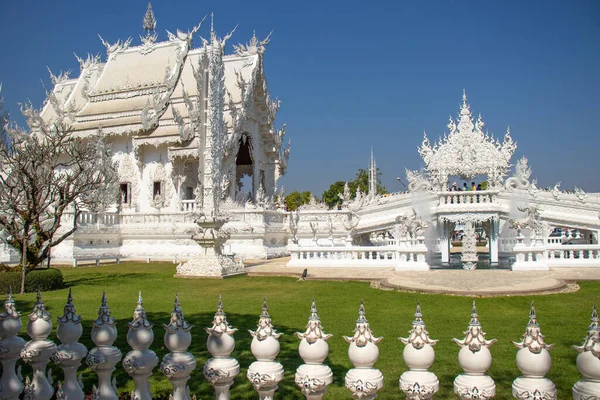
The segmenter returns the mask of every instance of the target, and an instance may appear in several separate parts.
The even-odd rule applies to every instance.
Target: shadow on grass
[[[256,361],[250,350],[252,338],[247,329],[255,330],[258,320],[258,315],[227,313],[229,324],[239,329],[234,336],[237,345],[231,356],[237,359],[240,365],[240,372],[234,381],[234,385],[230,389],[232,399],[256,399],[258,395],[246,377],[247,370],[250,364]],[[211,356],[206,349],[207,335],[203,328],[212,326],[214,313],[185,314],[185,309],[184,314],[186,321],[194,326],[192,330],[192,343],[187,350],[196,357],[197,365],[188,382],[190,393],[195,394],[198,399],[215,398],[214,389],[203,375],[203,366]],[[284,335],[280,337],[281,350],[276,360],[284,366],[284,379],[280,382],[276,397],[286,399],[305,399],[294,383],[295,369],[304,362],[299,356],[297,350],[300,341],[293,333],[304,329],[277,325],[274,320],[275,329]],[[168,399],[172,389],[170,382],[163,376],[159,368],[161,361],[169,351],[164,345],[164,330],[161,324],[169,322],[170,313],[149,313],[146,318],[154,324],[153,328],[155,339],[150,349],[156,353],[159,358],[159,364],[154,370],[150,380],[153,399]],[[121,365],[122,360],[131,349],[126,340],[129,319],[117,319],[118,336],[113,345],[122,351],[122,358],[113,374],[120,393],[119,399],[129,399],[133,386],[133,381]],[[91,393],[93,385],[99,386],[96,374],[86,366],[84,359],[80,368],[85,393]],[[95,345],[91,340],[91,321],[83,321],[83,333],[79,341],[90,351]],[[334,373],[334,384],[344,385],[343,378],[348,367],[340,365],[331,365],[326,361]],[[63,381],[63,373],[59,367],[50,362],[55,388],[58,381]],[[32,371],[29,365],[22,365],[23,376],[31,376]],[[18,305],[20,309],[32,308],[30,302],[21,301]],[[54,335],[49,338],[59,346],[60,342]],[[27,340],[26,334],[21,334],[23,338]]]

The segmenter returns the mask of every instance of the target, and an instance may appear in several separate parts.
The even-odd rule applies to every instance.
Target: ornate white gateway
[[[359,193],[353,201],[348,192],[340,195],[344,202],[342,211],[322,211],[315,208],[300,211],[294,218],[292,226],[293,242],[289,246],[292,258],[288,266],[393,266],[398,270],[427,270],[432,266],[462,265],[466,269],[476,269],[478,261],[519,270],[546,269],[555,266],[600,266],[600,194],[589,194],[578,188],[572,191],[561,191],[558,184],[551,190],[538,188],[525,158],[517,161],[511,177],[511,158],[517,148],[508,129],[501,142],[483,131],[484,124],[481,116],[474,120],[464,92],[458,118],[448,123],[449,133],[432,145],[426,135],[419,150],[425,167],[419,171],[407,171],[408,191],[384,196]],[[482,187],[473,187],[472,182],[483,183]]]

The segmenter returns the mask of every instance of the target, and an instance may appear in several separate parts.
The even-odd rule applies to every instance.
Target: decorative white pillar
[[[415,319],[412,324],[412,328],[409,332],[409,337],[405,338],[399,338],[405,345],[403,356],[404,361],[410,370],[405,372],[401,376],[399,382],[400,388],[405,394],[407,400],[430,400],[439,389],[439,381],[437,377],[434,373],[428,371],[435,359],[435,353],[433,347],[438,341],[430,339],[426,326],[422,318],[421,308],[419,303],[417,303],[415,314]]]
[[[88,352],[87,348],[82,344],[78,342],[82,334],[83,330],[81,323],[81,316],[77,315],[73,300],[71,289],[69,289],[68,298],[64,308],[64,314],[57,319],[58,324],[57,335],[62,344],[57,347],[57,351],[52,357],[53,362],[59,366],[63,371],[64,377],[64,383],[59,382],[60,388],[62,392],[63,398],[74,399],[84,399],[83,385],[77,376],[77,370],[86,356]],[[57,389],[57,398],[59,398],[59,390]]]
[[[37,299],[32,313],[28,316],[29,320],[27,327],[27,332],[32,340],[26,343],[21,352],[21,357],[25,363],[31,364],[33,371],[33,377],[29,385],[24,389],[29,393],[37,400],[50,400],[54,393],[52,385],[52,380],[50,376],[51,370],[46,376],[46,366],[49,362],[51,357],[56,351],[56,344],[47,339],[52,330],[51,316],[45,309],[41,294],[38,289],[37,295]]]
[[[441,263],[450,263],[450,241],[449,222],[437,222],[442,224],[441,228],[436,231],[441,233],[440,241],[441,259]]]
[[[17,336],[22,326],[21,315],[15,308],[15,303],[12,297],[12,291],[9,287],[8,299],[4,302],[3,312],[0,315],[0,361],[2,365],[2,374],[0,382],[1,397],[6,400],[17,400],[22,392],[24,387],[22,383],[22,378],[20,372],[20,367],[16,370],[16,363],[25,344],[25,340]]]
[[[329,353],[329,347],[326,341],[334,335],[324,333],[317,311],[315,300],[313,298],[311,309],[311,313],[304,333],[298,332],[296,334],[301,341],[299,347],[299,353],[305,364],[300,365],[296,371],[295,378],[295,382],[305,396],[307,400],[321,400],[326,392],[328,385],[332,383],[333,379],[333,374],[331,370],[327,365],[323,364]]]
[[[577,367],[584,378],[573,385],[573,400],[582,400],[599,398],[600,390],[600,328],[598,315],[595,305],[592,311],[591,322],[586,336],[582,345],[573,347],[579,354],[577,357]]]
[[[213,386],[215,390],[215,398],[218,400],[230,400],[230,395],[229,389],[233,382],[234,378],[239,374],[240,367],[238,361],[234,358],[230,356],[235,348],[235,341],[232,335],[238,330],[229,326],[224,310],[221,296],[219,296],[217,311],[214,316],[211,328],[204,328],[208,335],[207,344],[207,348],[213,358],[208,359],[204,367],[203,372],[205,377]]]
[[[383,376],[381,372],[373,367],[379,356],[379,351],[377,345],[384,337],[376,338],[371,331],[369,324],[365,316],[365,309],[362,299],[359,311],[359,317],[357,321],[353,336],[344,338],[350,345],[348,351],[348,355],[355,368],[349,370],[345,377],[345,385],[352,393],[352,397],[355,399],[371,400],[377,398],[377,391],[383,387]]]
[[[516,364],[523,374],[514,380],[512,386],[512,396],[520,400],[531,399],[556,399],[556,388],[552,381],[544,376],[550,370],[552,362],[548,351],[555,345],[546,345],[538,323],[533,302],[532,301],[529,317],[529,322],[526,328],[526,332],[522,337],[522,342],[512,342],[519,350],[516,357]]]
[[[268,306],[265,298],[256,331],[249,331],[253,338],[251,345],[251,352],[257,360],[250,365],[247,372],[247,377],[253,385],[259,396],[260,400],[269,400],[273,399],[274,393],[278,388],[278,383],[283,379],[284,371],[283,366],[278,362],[274,361],[278,354],[280,349],[280,345],[278,339],[282,334],[275,331],[271,319],[268,313]]]
[[[127,353],[123,361],[123,366],[126,371],[134,380],[134,389],[132,397],[138,400],[152,400],[152,394],[150,390],[149,379],[159,360],[155,353],[148,348],[153,344],[154,334],[152,328],[153,324],[146,318],[146,312],[143,306],[143,301],[141,292],[140,290],[137,305],[133,314],[133,320],[129,324],[129,329],[127,335],[127,341],[133,350]]]
[[[479,320],[475,300],[472,307],[471,319],[465,332],[465,338],[461,340],[454,338],[453,341],[461,347],[458,357],[459,363],[464,372],[457,377],[454,382],[454,392],[463,400],[479,399],[483,400],[492,399],[495,395],[495,384],[492,378],[484,373],[490,368],[492,362],[492,358],[489,347],[497,341],[496,339],[488,340],[484,339],[486,335]]]
[[[176,295],[174,305],[169,324],[163,326],[165,329],[164,341],[165,345],[170,351],[163,359],[160,368],[164,375],[171,381],[173,388],[172,400],[191,400],[189,393],[189,389],[186,384],[190,378],[190,374],[196,367],[196,358],[186,350],[191,345],[191,335],[190,330],[194,327],[185,321],[183,313],[181,309],[178,295]]]
[[[88,354],[86,359],[86,363],[98,376],[98,384],[97,395],[99,400],[118,400],[117,388],[115,379],[111,379],[115,366],[122,359],[122,354],[120,350],[112,345],[117,337],[116,319],[111,315],[111,311],[107,304],[106,292],[103,292],[102,300],[97,319],[94,321],[91,334],[92,340],[96,345]]]
[[[490,263],[497,264],[499,260],[498,246],[499,230],[499,220],[495,219],[492,219],[489,224],[490,228],[489,237],[489,251]]]

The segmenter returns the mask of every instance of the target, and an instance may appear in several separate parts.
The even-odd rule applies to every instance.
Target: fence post
[[[235,342],[233,335],[237,330],[228,324],[223,308],[222,299],[220,295],[216,311],[211,328],[204,328],[208,335],[207,344],[207,348],[213,358],[208,359],[204,366],[203,373],[205,377],[213,386],[215,390],[217,400],[230,400],[229,388],[233,383],[234,378],[239,374],[240,367],[238,361],[234,358],[230,356],[235,348]]]
[[[478,318],[478,314],[475,301],[473,301],[471,318],[466,331],[464,332],[465,338],[461,340],[454,338],[453,341],[461,348],[459,352],[458,359],[460,365],[464,372],[457,377],[454,381],[454,392],[463,400],[469,400],[474,398],[489,399],[495,397],[495,384],[492,378],[485,374],[491,365],[492,361],[492,357],[489,348],[497,341],[496,339],[488,340],[485,339],[485,333]]]
[[[399,338],[405,345],[403,352],[403,360],[410,369],[401,375],[399,382],[400,388],[405,394],[407,399],[430,400],[439,389],[439,381],[437,377],[434,373],[428,371],[435,359],[435,353],[433,347],[438,341],[430,339],[426,326],[422,318],[421,308],[419,303],[417,303],[415,314],[415,319],[412,324],[412,328],[409,332],[409,337],[405,338]]]
[[[25,344],[25,340],[17,336],[22,327],[21,314],[15,310],[15,303],[12,297],[12,290],[10,287],[8,297],[4,303],[4,307],[3,311],[0,315],[0,345],[0,361],[2,365],[2,375],[0,381],[0,388],[2,391],[2,398],[8,400],[17,400],[22,392],[24,387],[22,383],[22,379],[19,366],[15,371],[16,364],[20,357],[20,353]]]
[[[350,390],[354,399],[358,399],[371,400],[377,398],[377,391],[383,387],[383,376],[381,372],[373,367],[379,356],[379,351],[377,345],[384,337],[376,338],[371,331],[369,324],[365,316],[365,309],[362,299],[359,310],[359,317],[357,321],[353,336],[344,338],[350,345],[348,351],[348,356],[355,368],[349,370],[345,377],[345,387]]]
[[[572,346],[579,354],[577,357],[577,367],[584,378],[575,383],[572,391],[574,400],[579,400],[592,399],[600,393],[600,328],[598,315],[595,305],[592,311],[591,321],[584,343],[580,346]]]
[[[130,398],[140,400],[152,400],[152,396],[149,385],[149,379],[159,360],[155,353],[149,349],[154,339],[154,334],[152,328],[152,324],[146,317],[146,312],[143,306],[143,301],[141,292],[140,290],[138,297],[137,305],[133,314],[133,320],[129,324],[129,329],[127,335],[127,341],[133,350],[128,352],[123,361],[123,366],[126,371],[134,380],[134,390]]]
[[[275,332],[268,310],[267,302],[265,297],[263,304],[262,310],[256,331],[249,331],[253,339],[251,343],[251,352],[257,360],[250,365],[247,372],[247,378],[251,382],[258,393],[260,400],[272,400],[275,392],[278,388],[278,383],[283,379],[284,373],[283,367],[280,363],[275,361],[280,349],[278,338],[283,334]]]
[[[333,379],[333,374],[331,370],[327,365],[323,364],[329,353],[329,347],[326,341],[334,335],[324,333],[317,311],[315,300],[313,298],[311,309],[311,313],[304,333],[297,332],[296,334],[301,341],[299,347],[299,353],[305,364],[300,365],[296,371],[295,378],[295,382],[305,396],[307,400],[321,400],[326,392],[328,385],[332,383]]]
[[[107,304],[106,292],[103,292],[102,299],[97,318],[93,323],[91,335],[92,341],[97,345],[87,354],[86,363],[98,376],[98,383],[97,394],[99,400],[118,400],[116,380],[111,378],[112,374],[115,369],[115,365],[121,360],[122,354],[120,350],[112,345],[117,337],[116,319],[111,315],[111,311]]]
[[[33,376],[29,386],[25,390],[33,395],[34,400],[50,400],[54,394],[54,390],[52,386],[51,369],[46,375],[46,367],[50,360],[56,349],[56,344],[47,339],[52,331],[51,315],[45,309],[40,291],[38,289],[36,302],[32,313],[28,315],[29,321],[27,328],[27,334],[33,339],[26,343],[21,352],[21,357],[25,363],[31,364],[33,371]]]
[[[66,305],[65,306],[63,315],[57,318],[58,325],[57,336],[62,344],[57,347],[57,351],[52,357],[53,362],[59,366],[63,371],[64,377],[64,383],[59,382],[63,398],[74,399],[84,399],[83,385],[80,379],[77,378],[77,370],[81,363],[81,360],[85,358],[88,352],[87,348],[82,344],[78,342],[82,334],[81,316],[76,314],[76,310],[73,304],[72,292],[70,288]],[[60,393],[57,389],[57,399]]]
[[[190,378],[190,374],[196,367],[196,358],[186,350],[191,345],[191,335],[190,330],[194,327],[185,321],[183,313],[180,307],[180,303],[178,295],[175,296],[174,308],[171,314],[170,322],[168,325],[162,324],[165,329],[164,341],[165,345],[170,351],[163,359],[160,368],[164,375],[171,381],[173,388],[172,400],[191,400],[189,393],[189,389],[186,384]]]
[[[546,344],[538,323],[536,313],[533,302],[532,301],[529,317],[529,322],[526,328],[526,332],[522,337],[522,342],[512,342],[519,350],[516,357],[516,364],[523,374],[514,380],[512,386],[512,396],[520,400],[535,398],[548,398],[552,399],[556,398],[556,388],[553,382],[544,376],[551,369],[551,358],[548,350],[552,349],[553,345]]]

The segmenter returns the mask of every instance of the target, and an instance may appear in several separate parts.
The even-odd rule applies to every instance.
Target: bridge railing
[[[90,335],[95,347],[89,350],[80,342],[83,321],[77,314],[70,291],[63,315],[58,318],[56,336],[63,342],[58,346],[48,338],[54,328],[39,291],[26,329],[31,339],[27,342],[17,334],[22,330],[21,316],[10,293],[0,316],[0,361],[3,367],[0,382],[1,399],[80,400],[87,398],[106,400],[120,398],[113,373],[119,363],[133,381],[132,399],[152,400],[150,380],[160,360],[153,350],[154,333],[140,294],[130,323],[118,329],[127,329],[127,341],[131,349],[113,347],[117,335],[117,320],[111,313],[105,293]],[[517,399],[557,399],[556,386],[545,376],[551,368],[550,345],[544,343],[533,303],[523,340],[517,344],[516,363],[522,374],[513,381],[512,392]],[[464,371],[454,381],[454,390],[461,399],[490,399],[495,396],[496,384],[485,372],[493,362],[489,349],[496,340],[486,340],[474,302],[465,338],[461,340],[454,339],[460,348],[458,363]],[[403,357],[408,370],[401,375],[397,398],[418,399],[431,399],[441,386],[438,377],[428,370],[435,361],[434,342],[430,338],[418,303],[409,337],[401,339],[405,346]],[[172,399],[191,400],[187,383],[200,361],[187,350],[193,341],[206,341],[204,330],[199,335],[185,319],[177,295],[172,313],[165,325],[164,346],[169,350],[160,363],[159,369],[171,382],[173,390]],[[361,300],[357,321],[349,320],[349,333],[355,323],[354,335],[345,338],[349,345],[348,356],[354,367],[345,374],[345,385],[353,399],[374,399],[383,385],[383,373],[373,367],[379,356],[377,344],[381,339],[374,336],[367,321],[364,305]],[[294,383],[306,399],[321,400],[333,378],[333,371],[324,363],[330,353],[326,341],[332,336],[324,333],[314,299],[305,333],[299,333],[299,354],[305,363],[296,368]],[[276,360],[281,346],[265,298],[257,330],[249,332],[253,338],[250,350],[257,360],[247,367],[247,377],[261,399],[273,399],[279,383],[284,379],[284,367]],[[216,400],[230,399],[229,388],[240,371],[240,363],[231,355],[235,348],[234,330],[228,323],[220,297],[211,327],[205,329],[208,335],[207,348],[211,356],[202,367],[202,375],[214,386]],[[573,384],[573,399],[596,399],[600,391],[600,361],[595,349],[598,333],[598,316],[594,306],[592,313],[592,321],[582,346],[573,346],[579,354],[576,364],[585,378]],[[79,370],[83,361],[97,377],[97,385],[84,388]],[[65,380],[54,385],[47,366],[51,363],[63,370]],[[32,365],[33,373],[22,381],[20,362]],[[387,377],[388,381],[396,381],[395,377]],[[457,325],[456,330],[463,331],[462,326]]]
[[[439,193],[439,200],[438,205],[442,206],[443,205],[487,204],[495,203],[498,191],[484,190],[479,191],[448,191]]]

